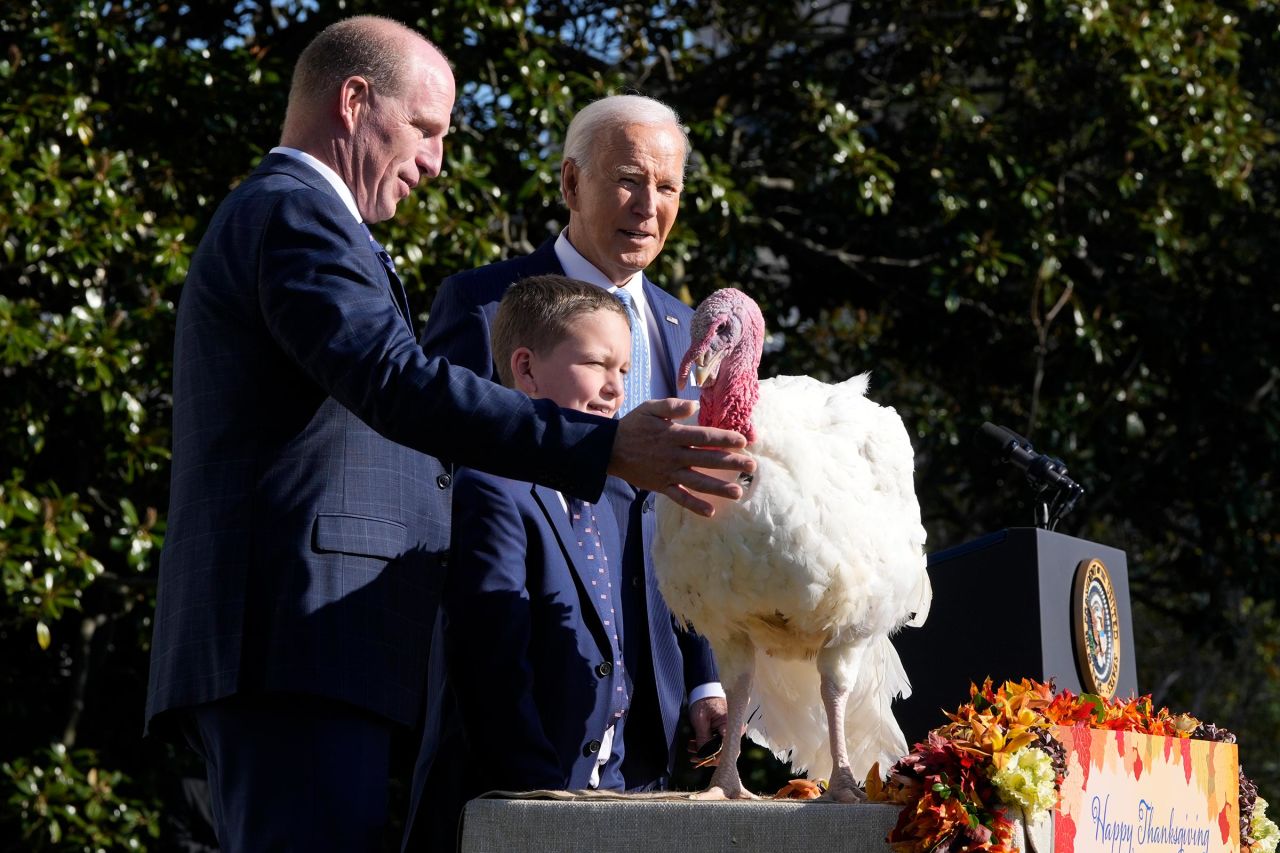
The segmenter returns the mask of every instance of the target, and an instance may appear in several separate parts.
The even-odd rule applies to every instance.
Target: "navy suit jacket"
[[[196,252],[179,301],[175,344],[173,450],[168,526],[161,562],[146,714],[147,727],[163,712],[202,704],[243,691],[279,691],[328,696],[412,726],[421,719],[428,652],[449,533],[450,475],[429,453],[594,500],[602,491],[616,423],[567,411],[479,379],[473,372],[424,356],[398,303],[400,282],[381,265],[365,232],[324,177],[303,162],[272,154],[222,202]]]
[[[605,491],[624,537],[624,586],[645,594],[625,597],[625,618],[629,626],[625,656],[636,686],[632,714],[628,720],[628,753],[622,769],[629,788],[662,786],[671,771],[677,750],[676,732],[687,691],[719,678],[710,648],[703,638],[678,627],[658,589],[649,546],[656,529],[655,496],[611,477]],[[437,294],[422,341],[424,351],[497,380],[489,333],[499,302],[509,286],[523,277],[564,272],[555,254],[553,238],[543,243],[533,254],[492,264],[446,278]],[[692,310],[645,278],[644,287],[649,310],[656,316],[668,357],[667,364],[654,363],[654,370],[666,370],[671,387],[675,388],[679,361],[689,347]],[[696,389],[688,388],[680,396],[696,400]]]
[[[615,690],[628,676],[617,666],[612,637],[616,626],[626,635],[625,615],[615,627],[592,591],[591,580],[599,580],[598,568],[586,560],[555,491],[462,468],[455,486],[452,556],[431,670],[430,710],[414,775],[411,811],[405,837],[405,851],[456,851],[459,820],[467,801],[489,790],[586,789],[603,735],[611,720]],[[626,787],[621,768],[628,717],[615,725],[613,755],[601,770],[599,788],[621,790]],[[596,514],[606,555],[614,561],[621,557],[621,543],[611,506],[601,505]]]
[[[444,599],[446,655],[461,721],[465,774],[449,776],[471,797],[488,790],[581,789],[588,785],[602,737],[612,721],[616,692],[626,675],[615,651],[614,634],[625,630],[598,598],[609,567],[587,560],[558,495],[551,489],[462,469],[456,482],[453,557]],[[612,513],[606,504],[595,513],[606,558],[620,559],[621,545]],[[624,751],[620,735],[599,783],[601,788],[623,789],[619,765]]]

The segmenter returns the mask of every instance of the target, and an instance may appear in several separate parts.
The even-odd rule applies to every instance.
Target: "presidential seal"
[[[1121,652],[1119,642],[1120,627],[1115,595],[1106,566],[1098,558],[1081,561],[1077,568],[1073,587],[1072,612],[1076,657],[1082,684],[1086,691],[1108,699],[1113,697],[1118,682]]]

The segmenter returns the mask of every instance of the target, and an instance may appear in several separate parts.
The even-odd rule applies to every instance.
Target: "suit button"
[[[631,581],[631,585],[635,588],[639,588],[641,585],[641,577],[637,575],[632,577]]]
[[[446,489],[450,487],[452,480],[451,476],[448,474],[442,474],[437,477],[436,483],[440,489]]]
[[[598,753],[601,747],[601,741],[592,739],[592,740],[583,746],[583,753],[584,757],[594,755]]]
[[[613,670],[613,666],[610,662],[606,661],[599,664],[595,669],[596,673],[600,678],[604,678],[610,675]]]

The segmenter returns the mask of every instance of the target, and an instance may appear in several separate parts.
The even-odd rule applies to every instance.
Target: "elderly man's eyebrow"
[[[647,177],[651,171],[643,167],[629,164],[621,164],[615,167],[615,175],[631,177]],[[683,181],[680,175],[669,175],[654,173],[655,181],[660,184],[669,184],[676,187],[683,187]]]

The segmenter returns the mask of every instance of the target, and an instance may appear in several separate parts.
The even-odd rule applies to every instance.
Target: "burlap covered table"
[[[592,793],[538,792],[515,795],[492,794],[467,804],[462,830],[463,853],[559,853],[563,851],[610,853],[749,851],[815,850],[884,853],[889,849],[884,839],[897,820],[899,806],[880,804],[839,805],[815,801],[702,802],[689,800],[687,794],[631,795],[624,797]]]

